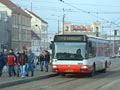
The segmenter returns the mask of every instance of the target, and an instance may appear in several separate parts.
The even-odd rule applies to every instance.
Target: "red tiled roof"
[[[27,11],[39,19],[43,22],[47,24],[49,24],[47,22],[34,13],[28,10],[25,11]]]
[[[41,38],[33,31],[31,31],[31,36],[36,38],[39,39]]]
[[[9,0],[0,0],[1,3],[5,5],[14,12],[20,14],[22,14],[23,15],[31,18],[32,17],[19,7]]]

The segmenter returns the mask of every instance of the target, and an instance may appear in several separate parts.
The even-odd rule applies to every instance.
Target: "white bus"
[[[93,37],[85,35],[55,35],[54,40],[52,44],[52,51],[53,55],[52,66],[52,72],[54,72],[58,73],[62,75],[73,73],[85,73],[91,75],[89,76],[93,76],[97,70],[98,71],[106,72],[106,69],[110,66],[109,51],[109,41],[106,40],[98,37]]]

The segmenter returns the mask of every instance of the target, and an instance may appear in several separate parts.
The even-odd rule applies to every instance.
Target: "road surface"
[[[115,61],[113,59],[113,63],[110,69],[108,69],[106,73],[100,73],[98,72],[94,77],[90,77],[83,75],[68,75],[64,77],[60,76],[58,76],[51,78],[38,81],[28,83],[19,85],[6,88],[0,90],[120,90],[120,62],[119,60]]]

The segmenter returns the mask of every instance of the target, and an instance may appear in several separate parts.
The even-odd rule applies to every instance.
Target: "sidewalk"
[[[33,81],[38,80],[44,79],[56,76],[56,74],[51,72],[51,68],[49,71],[50,72],[44,72],[46,71],[41,72],[40,70],[35,69],[35,75],[32,77],[31,78],[29,74],[29,77],[25,77],[24,79],[20,77],[15,76],[9,77],[7,72],[3,72],[2,78],[1,76],[0,79],[0,88],[3,88],[16,85],[25,83]],[[30,72],[30,74],[31,74],[31,73]]]

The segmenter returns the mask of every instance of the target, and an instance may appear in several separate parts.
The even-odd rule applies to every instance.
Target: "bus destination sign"
[[[68,36],[58,35],[59,36],[55,36],[54,41],[59,41],[57,42],[62,41],[74,41],[72,42],[77,41],[85,41],[85,36],[80,35],[74,36],[70,35],[72,36]]]

